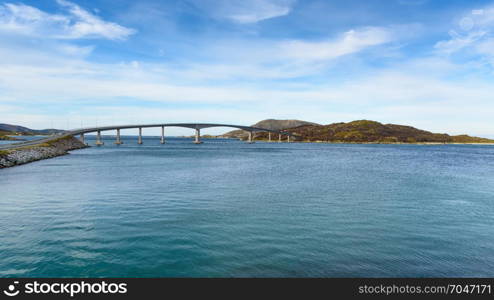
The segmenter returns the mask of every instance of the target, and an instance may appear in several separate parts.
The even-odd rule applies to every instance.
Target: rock
[[[88,146],[72,136],[69,136],[35,146],[28,146],[4,151],[0,151],[0,168],[10,167],[27,163],[43,159],[50,158],[67,154],[69,150],[81,149]]]

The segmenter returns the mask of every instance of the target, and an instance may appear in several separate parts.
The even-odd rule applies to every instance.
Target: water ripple
[[[72,276],[159,277],[297,277],[356,276],[389,277],[494,276],[494,258],[491,254],[493,248],[494,198],[494,147],[478,146],[351,145],[255,143],[249,144],[228,140],[209,141],[201,145],[192,145],[186,139],[169,139],[168,144],[160,145],[158,139],[146,139],[141,147],[135,144],[135,138],[126,138],[119,148],[108,141],[105,146],[76,151],[69,155],[1,171],[0,224],[0,277]]]

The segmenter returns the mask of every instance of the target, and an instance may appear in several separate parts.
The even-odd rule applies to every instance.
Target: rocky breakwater
[[[5,168],[40,160],[68,154],[68,151],[88,147],[79,140],[71,136],[67,136],[47,142],[35,145],[27,146],[6,150],[0,150],[0,168]]]

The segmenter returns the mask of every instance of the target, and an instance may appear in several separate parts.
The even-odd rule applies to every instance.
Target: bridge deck
[[[194,123],[163,123],[159,124],[130,125],[107,126],[75,129],[67,131],[61,135],[55,135],[40,139],[9,144],[0,145],[0,150],[5,150],[28,146],[32,146],[54,140],[63,137],[89,133],[122,129],[130,129],[160,127],[181,127],[195,129],[200,129],[216,127],[226,127],[235,128],[251,132],[270,132],[288,136],[292,136],[292,133],[287,132],[256,127],[228,124]]]

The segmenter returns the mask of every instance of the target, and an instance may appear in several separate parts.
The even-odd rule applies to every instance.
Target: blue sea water
[[[252,145],[232,140],[205,140],[205,144],[193,145],[190,139],[173,138],[161,146],[158,138],[144,138],[144,145],[136,145],[136,137],[124,137],[124,145],[116,146],[109,138],[104,146],[74,151],[69,155],[41,161],[0,171],[0,277],[57,277],[62,276],[121,277],[391,277],[494,276],[494,146],[460,145],[361,145],[258,142]]]

